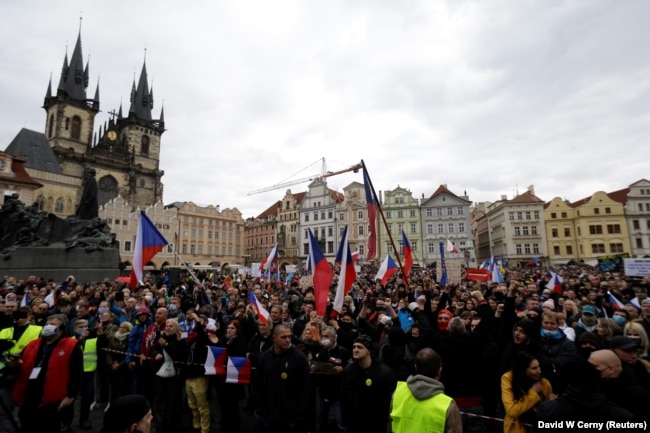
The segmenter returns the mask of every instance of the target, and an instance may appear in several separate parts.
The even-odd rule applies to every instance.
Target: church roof
[[[25,159],[25,167],[57,174],[63,174],[63,173],[46,137],[43,133],[38,132],[24,128],[22,128],[5,150],[6,153]]]

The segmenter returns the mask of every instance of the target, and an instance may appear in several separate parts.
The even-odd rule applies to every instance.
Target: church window
[[[49,125],[48,136],[51,138],[53,135],[54,120],[54,116],[52,115],[50,116]]]
[[[72,118],[72,122],[71,137],[74,139],[80,139],[81,131],[81,119],[79,116],[75,116]]]
[[[149,153],[149,148],[150,140],[148,136],[144,134],[141,138],[141,144],[140,153],[144,155],[148,155]]]
[[[43,211],[44,207],[44,197],[41,195],[39,195],[36,200],[35,204],[36,204],[39,211]]]
[[[98,182],[98,204],[103,205],[108,202],[114,198],[118,196],[118,185],[117,181],[113,177],[109,175],[101,178]]]
[[[64,212],[64,202],[62,198],[58,198],[55,203],[55,208],[54,212],[60,214]]]

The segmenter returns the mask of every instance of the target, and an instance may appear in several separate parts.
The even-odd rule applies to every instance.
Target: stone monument
[[[64,220],[52,214],[39,211],[36,205],[25,206],[15,194],[0,207],[0,272],[20,278],[31,274],[62,281],[70,274],[75,275],[77,281],[102,281],[105,277],[114,278],[119,276],[119,254],[118,245],[106,222],[96,217],[84,219],[80,216],[88,217],[94,212],[88,205],[92,205],[93,197],[87,196],[85,203],[83,197],[76,215]],[[97,203],[96,186],[94,202]],[[94,215],[99,211],[95,208]]]

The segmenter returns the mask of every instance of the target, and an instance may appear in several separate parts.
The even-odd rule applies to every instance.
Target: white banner
[[[650,259],[629,259],[624,259],[624,267],[626,276],[630,276],[643,277],[650,276]]]

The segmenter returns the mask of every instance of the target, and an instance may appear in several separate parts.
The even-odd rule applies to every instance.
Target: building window
[[[430,242],[428,243],[427,244],[427,250],[429,254],[435,254],[435,243]]]
[[[552,228],[551,233],[551,235],[553,238],[557,238],[559,236],[558,233],[558,229],[556,228]]]
[[[433,215],[433,209],[431,208],[427,208],[425,213],[426,213],[427,218],[428,217],[432,217]]]
[[[64,211],[64,201],[62,198],[58,198],[55,203],[55,207],[54,212],[57,213],[63,213]]]
[[[533,214],[534,215],[534,219],[538,219],[540,218],[540,214],[539,211],[534,211]]]
[[[143,155],[149,155],[150,149],[150,140],[149,136],[145,135],[144,134],[141,138],[141,144],[140,153]]]
[[[613,253],[622,253],[624,252],[622,243],[610,243],[609,248],[610,246],[610,252]]]
[[[188,245],[184,244],[182,246],[182,254],[187,254],[187,246]]]
[[[531,254],[531,251],[530,244],[524,244],[524,253],[527,254]]]
[[[442,223],[438,223],[437,226],[437,231],[439,234],[444,233],[444,225]]]
[[[448,207],[447,210],[447,215],[453,215],[453,209],[452,207]]]
[[[457,214],[460,215],[464,215],[464,208],[462,206],[458,206],[457,209]]]
[[[357,217],[360,221],[361,220],[363,219],[363,215],[364,215],[362,210],[359,210],[357,213]]]
[[[531,218],[531,213],[530,211],[526,211],[525,214],[525,216],[526,220],[530,220]]]
[[[346,215],[342,212],[340,212],[339,215],[339,221],[343,221],[345,220],[344,215]]]
[[[309,255],[309,244],[307,243],[306,242],[303,246],[303,255]]]
[[[539,254],[539,245],[536,243],[534,243],[533,246],[533,254]]]
[[[417,241],[412,241],[411,244],[413,252],[417,252],[418,250],[418,245]]]
[[[596,254],[599,253],[605,253],[605,245],[603,244],[592,244],[592,253]]]
[[[594,208],[594,213],[595,215],[599,215],[600,213],[600,209],[598,208]]]
[[[554,253],[554,255],[559,256],[560,254],[560,246],[555,246],[553,247]]]
[[[611,208],[607,207],[605,209],[605,213],[607,214],[611,214]]]
[[[589,227],[589,231],[591,235],[600,234],[604,233],[603,232],[602,227],[601,225],[590,225]]]
[[[641,229],[640,228],[639,220],[634,220],[632,221],[633,229],[637,230]]]
[[[458,232],[460,233],[464,233],[465,231],[465,227],[464,222],[459,222],[458,227]]]
[[[305,213],[305,222],[309,222],[309,214]]]
[[[571,233],[570,228],[564,228],[564,236],[567,237],[571,237]]]
[[[37,209],[40,211],[43,211],[44,203],[44,197],[41,195],[39,195],[36,200]]]
[[[316,221],[318,221],[319,217],[318,219],[318,212],[314,212],[313,216],[313,220]]]
[[[430,235],[433,234],[433,224],[428,223],[426,227],[427,233],[428,234]]]
[[[410,233],[412,234],[416,234],[417,232],[417,225],[414,223],[410,223]]]
[[[416,215],[416,211],[414,209],[410,209],[412,210],[409,210],[409,216],[410,218],[414,218]]]
[[[204,245],[200,244],[198,246],[198,254],[201,255],[203,254],[203,246]]]
[[[321,220],[325,220],[325,211],[322,211],[320,215],[321,219]],[[330,217],[331,219],[331,214]]]
[[[448,233],[454,233],[454,223],[448,223]]]
[[[531,226],[531,233],[532,235],[536,235],[538,234],[537,231],[537,226]]]
[[[436,214],[437,216],[441,216],[443,215],[442,208],[436,208]]]
[[[327,246],[327,250],[328,254],[333,254],[334,250],[334,245],[333,241],[328,241]]]
[[[554,219],[556,219],[557,218],[557,214],[554,212],[551,213],[551,218]]]
[[[572,255],[573,253],[573,249],[571,245],[567,245],[566,247],[566,251],[567,255]]]
[[[521,230],[519,226],[515,226],[517,227],[514,227],[514,232],[515,236],[521,236]]]
[[[385,214],[387,219],[391,219],[392,217],[392,212],[390,211],[386,211]]]
[[[522,253],[522,245],[520,244],[516,244],[516,254],[521,255]]]
[[[333,236],[333,228],[332,226],[328,226],[328,235],[329,237]]]
[[[528,236],[529,234],[529,227],[527,226],[523,226],[523,234],[524,236]]]
[[[130,241],[125,241],[124,244],[124,251],[127,252],[131,251],[132,242]]]
[[[619,224],[608,224],[607,227],[607,233],[610,234],[619,234],[621,233],[621,229]]]
[[[398,212],[397,210],[397,217],[399,218],[403,218],[403,211],[399,210]]]
[[[363,236],[364,234],[364,225],[359,225],[358,228],[358,235]]]
[[[510,221],[514,221],[515,219],[515,215],[514,211],[510,211],[509,214],[509,219]]]
[[[637,238],[635,239],[636,241],[636,247],[639,248],[643,248],[643,242],[642,238]]]
[[[78,116],[73,116],[72,121],[71,138],[79,140],[80,139],[81,129],[81,118]]]

